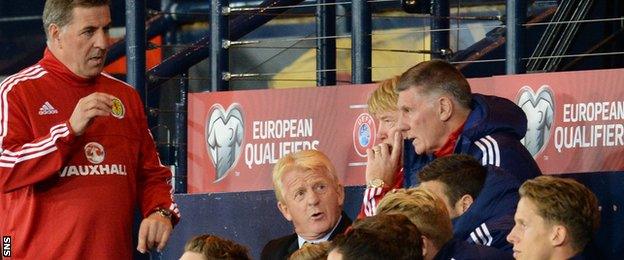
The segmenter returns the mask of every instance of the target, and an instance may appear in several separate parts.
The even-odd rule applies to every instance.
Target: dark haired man
[[[168,240],[173,224],[179,219],[179,211],[172,199],[171,172],[160,163],[153,140],[149,132],[140,97],[130,86],[102,72],[109,42],[108,32],[111,22],[108,0],[47,0],[44,7],[43,22],[47,38],[47,48],[41,61],[4,80],[0,85],[0,235],[12,237],[12,258],[21,259],[132,259],[132,226],[135,208],[139,207],[143,218],[139,230],[137,250],[144,252],[151,248],[162,250]]]
[[[515,207],[519,199],[517,190],[520,184],[517,180],[501,169],[491,165],[483,166],[470,155],[451,155],[436,159],[422,169],[418,176],[421,183],[419,187],[430,191],[440,197],[446,206],[453,224],[453,233],[455,238],[469,241],[469,242],[488,246],[511,252],[511,244],[507,243],[506,238],[513,226],[513,215],[515,211]]]

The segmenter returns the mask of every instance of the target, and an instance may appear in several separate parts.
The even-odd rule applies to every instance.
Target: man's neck
[[[550,258],[551,260],[562,259],[569,259],[575,256],[580,253],[578,250],[574,250],[571,246],[559,246],[561,247],[556,247],[553,251],[553,253]]]
[[[447,133],[445,133],[444,138],[444,143],[440,145],[440,147],[433,153],[437,157],[442,157],[453,153],[455,147],[460,135],[463,131],[465,120],[463,121],[450,122],[446,129]]]

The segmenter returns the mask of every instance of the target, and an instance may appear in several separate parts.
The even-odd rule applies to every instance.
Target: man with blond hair
[[[362,218],[374,215],[378,203],[390,189],[403,187],[403,174],[402,161],[403,143],[402,136],[397,123],[399,114],[397,106],[398,94],[395,89],[399,77],[395,76],[381,82],[373,92],[368,100],[368,112],[378,121],[378,127],[376,133],[376,140],[380,143],[367,151],[366,183],[367,187],[364,193],[362,206],[358,218]]]
[[[416,188],[410,189],[401,189],[387,194],[381,201],[377,210],[379,214],[402,214],[408,217],[416,226],[422,234],[423,244],[423,255],[425,260],[440,259],[508,259],[512,259],[509,254],[493,248],[480,245],[471,244],[462,240],[453,239],[453,234],[451,222],[445,205],[440,198],[428,191]]]
[[[513,244],[513,254],[515,259],[583,259],[581,253],[593,236],[599,225],[600,218],[599,205],[596,196],[587,188],[575,180],[549,176],[542,176],[527,181],[519,188],[520,198],[514,218],[516,224],[507,238],[509,242]]]
[[[335,168],[327,156],[318,150],[306,150],[286,155],[278,160],[273,169],[272,178],[278,208],[284,217],[293,224],[295,233],[269,241],[262,250],[261,259],[284,259],[307,243],[320,243],[333,239],[336,235],[344,232],[352,222],[342,210],[344,199],[344,189],[339,180]]]

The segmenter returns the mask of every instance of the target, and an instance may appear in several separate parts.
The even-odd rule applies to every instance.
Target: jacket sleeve
[[[25,108],[28,104],[19,98],[14,92],[10,90],[0,102],[0,191],[6,193],[38,183],[56,175],[70,155],[72,149],[71,145],[75,138],[68,121],[52,126],[46,135],[34,136],[33,131],[32,119],[28,118]],[[1,84],[3,91],[11,77]]]
[[[467,241],[474,244],[478,244],[491,247],[496,248],[503,251],[511,252],[513,247],[506,239],[507,236],[510,232],[513,227],[513,218],[505,218],[494,222],[483,223],[472,231]]]
[[[168,168],[161,164],[155,145],[154,140],[147,126],[146,118],[144,116],[141,118],[142,134],[138,170],[138,193],[142,214],[144,218],[150,215],[157,208],[169,209],[172,213],[172,221],[174,225],[178,222],[181,216],[178,208],[173,198],[172,173]]]
[[[377,211],[377,206],[378,204],[388,192],[394,189],[398,189],[403,187],[404,177],[402,168],[395,176],[394,182],[391,187],[370,188],[366,188],[363,198],[363,203],[360,211],[356,219],[362,219],[366,217],[376,215]]]
[[[519,141],[502,135],[487,135],[474,142],[471,153],[473,153],[477,159],[481,161],[482,165],[491,165],[503,168],[506,171],[513,175],[521,183],[527,180],[541,175],[541,172],[537,164],[531,155]]]

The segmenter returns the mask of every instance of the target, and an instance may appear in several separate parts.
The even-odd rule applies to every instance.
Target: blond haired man
[[[585,246],[591,239],[599,224],[600,216],[597,198],[591,191],[581,184],[573,180],[548,176],[542,176],[527,181],[519,188],[520,198],[514,219],[516,224],[507,238],[509,242],[513,244],[514,258],[519,259],[583,259],[581,254]]]
[[[377,204],[390,189],[403,187],[403,174],[402,161],[403,143],[402,136],[398,128],[398,108],[397,106],[398,94],[395,89],[399,77],[395,76],[381,82],[368,99],[368,111],[378,122],[376,138],[379,143],[371,149],[367,149],[367,157],[366,180],[367,188],[364,193],[362,206],[358,218],[363,218],[367,216],[374,216]]]
[[[452,227],[448,211],[443,201],[438,197],[432,193],[422,189],[414,188],[412,189],[401,189],[387,194],[381,201],[377,210],[379,214],[403,214],[411,220],[422,234],[423,242],[423,255],[425,260],[440,259],[512,259],[509,254],[493,248],[480,245],[469,244],[465,241],[453,239],[453,234]]]
[[[316,150],[304,150],[284,156],[278,160],[273,169],[272,177],[278,208],[285,218],[293,224],[295,233],[269,241],[265,246],[261,255],[261,259],[284,259],[307,243],[318,243],[330,240],[337,234],[343,233],[352,222],[342,210],[344,199],[344,189],[339,180],[334,166],[326,155]]]

